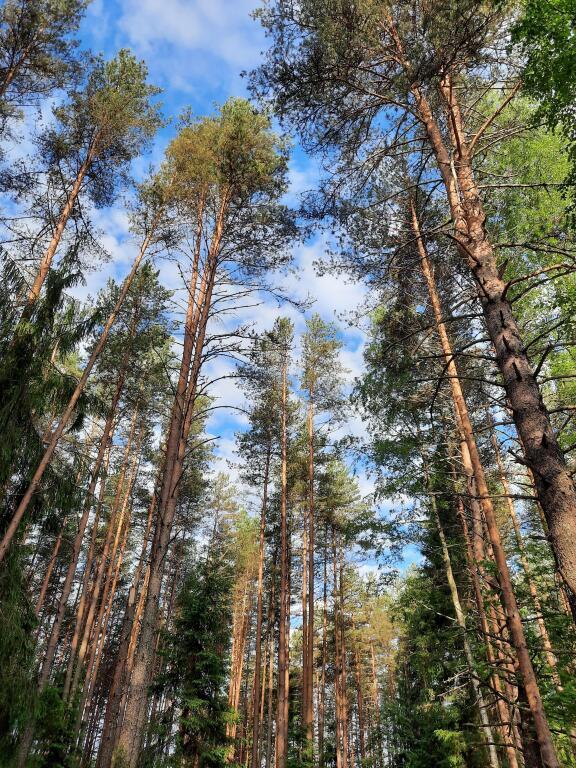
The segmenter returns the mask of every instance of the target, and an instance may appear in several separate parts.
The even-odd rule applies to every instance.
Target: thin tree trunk
[[[270,635],[268,685],[267,718],[266,757],[266,768],[271,768],[272,764],[272,741],[273,719],[274,668],[274,629],[276,621],[276,598],[275,594],[276,588],[276,551],[272,568],[271,607],[271,611],[268,617],[268,621],[270,628]]]
[[[98,675],[102,658],[108,639],[108,626],[115,596],[117,584],[121,569],[129,530],[129,523],[127,519],[124,523],[124,533],[113,575],[106,609],[103,618],[97,624],[94,635],[94,647],[87,667],[83,689],[78,709],[77,728],[79,739],[78,743],[82,744],[82,721],[85,717],[86,711],[95,710],[97,702],[93,698],[98,679]],[[88,730],[86,744],[90,744],[90,734]],[[98,719],[100,714],[98,711]],[[103,602],[106,603],[103,597]]]
[[[497,437],[493,427],[493,422],[490,416],[492,431],[491,438],[497,464],[500,483],[504,492],[507,509],[513,528],[521,563],[532,600],[536,614],[536,620],[543,647],[544,652],[555,686],[561,691],[561,683],[557,668],[557,660],[554,654],[545,622],[537,587],[534,581],[529,563],[520,525],[512,498],[510,486],[506,474]]]
[[[126,476],[130,458],[139,409],[135,409],[131,421],[130,430],[126,444],[124,454],[113,505],[111,511],[104,542],[90,596],[85,611],[85,616],[78,616],[79,622],[83,626],[76,659],[72,658],[71,663],[73,670],[69,689],[66,689],[66,696],[72,696],[77,689],[80,675],[89,646],[90,637],[99,600],[104,583],[104,576],[111,547],[114,546],[113,552],[115,553],[118,541],[120,527],[125,507],[120,507]]]
[[[16,510],[0,544],[0,563],[4,558],[13,538],[47,468],[50,464],[61,437],[70,420],[79,399],[84,390],[90,374],[106,343],[111,329],[115,322],[143,258],[151,242],[153,234],[153,228],[146,237],[128,275],[125,279],[116,303],[108,318],[71,397],[57,426],[54,431],[31,481]]]
[[[333,612],[334,634],[334,684],[335,706],[335,730],[336,742],[335,746],[336,756],[336,768],[346,768],[346,754],[345,743],[343,740],[343,727],[342,698],[343,692],[341,686],[342,676],[341,672],[342,658],[340,647],[340,613],[338,593],[338,581],[336,535],[333,528],[332,533],[333,575]]]
[[[457,624],[461,632],[463,645],[470,678],[471,685],[478,708],[482,730],[482,739],[485,741],[491,768],[499,768],[500,765],[495,745],[495,741],[488,715],[488,710],[476,671],[476,667],[468,636],[465,614],[461,604],[457,586],[452,567],[450,555],[443,528],[440,520],[435,497],[431,493],[430,500],[432,514],[440,542],[446,575]]]
[[[234,618],[232,663],[229,688],[228,702],[231,709],[238,715],[244,669],[246,643],[252,610],[252,599],[251,580],[248,572],[244,577],[245,582],[243,588],[242,600],[238,605]],[[227,727],[227,735],[231,743],[229,754],[229,762],[233,761],[235,756],[234,745],[236,738],[238,722],[237,715]]]
[[[218,254],[228,200],[228,193],[223,196],[197,303],[192,290],[196,282],[196,271],[194,268],[189,297],[184,343],[180,372],[168,434],[165,465],[161,489],[157,521],[151,550],[149,583],[143,610],[139,642],[136,650],[129,689],[127,693],[124,718],[119,736],[117,750],[120,758],[127,763],[127,768],[135,768],[141,747],[145,724],[147,695],[153,669],[152,665],[158,621],[159,603],[165,555],[168,547],[179,494],[179,482],[182,475],[188,437],[193,417],[197,383],[202,362],[205,337],[218,261]]]
[[[111,439],[107,448],[107,453],[104,468],[100,478],[100,485],[89,544],[87,552],[79,595],[74,612],[73,630],[63,690],[63,699],[67,701],[70,690],[78,646],[83,628],[83,621],[87,603],[90,598],[91,577],[101,512],[104,506],[104,499],[111,455]]]
[[[22,317],[26,320],[30,319],[32,312],[50,268],[67,224],[81,189],[83,181],[97,154],[98,148],[99,135],[97,133],[91,142],[85,158],[80,167],[60,214],[50,242],[43,255],[35,278],[28,294]]]
[[[358,735],[358,742],[361,765],[365,765],[366,755],[366,743],[365,738],[366,734],[364,712],[364,696],[362,686],[362,680],[360,656],[357,643],[357,638],[355,638],[354,647],[354,672],[356,685],[357,701]],[[356,627],[353,619],[352,630],[355,636],[356,633]]]
[[[114,543],[111,551],[108,569],[100,603],[100,607],[92,632],[92,642],[78,709],[77,730],[79,732],[82,719],[82,711],[95,683],[101,656],[99,652],[99,638],[104,645],[109,616],[114,597],[116,585],[123,558],[124,550],[129,530],[130,504],[130,498],[136,477],[140,458],[137,449],[133,462],[131,476],[128,481],[121,510],[119,516]],[[118,559],[115,558],[118,550]]]
[[[28,60],[36,42],[36,38],[43,29],[41,26],[35,36],[22,51],[22,53],[11,64],[8,68],[0,86],[0,98],[4,98],[8,89],[22,65]]]
[[[308,566],[308,610],[307,633],[306,637],[307,649],[306,659],[307,663],[307,686],[304,713],[305,726],[309,752],[309,758],[313,763],[314,725],[314,694],[313,683],[314,661],[314,603],[315,569],[315,513],[314,490],[314,390],[312,386],[309,394],[308,417]]]
[[[42,609],[48,588],[55,563],[56,563],[62,542],[64,529],[66,525],[66,518],[64,518],[61,529],[56,540],[47,568],[41,587],[35,606],[35,614],[38,618]]]
[[[479,499],[494,555],[503,603],[505,607],[511,638],[518,657],[518,661],[544,762],[545,768],[560,768],[537,681],[530,656],[506,558],[484,472],[461,387],[453,354],[442,318],[440,304],[435,286],[428,256],[422,237],[414,203],[410,200],[412,224],[416,239],[422,267],[428,286],[441,344],[447,367],[457,422],[465,439],[473,469]]]
[[[323,607],[322,640],[321,679],[319,693],[318,732],[318,755],[320,768],[324,768],[325,760],[324,748],[325,736],[326,686],[326,668],[327,646],[327,570],[328,552],[327,554],[328,540],[327,525],[325,525],[324,532],[323,584]]]
[[[302,591],[301,595],[302,617],[302,677],[301,700],[301,721],[306,729],[308,692],[308,584],[308,543],[307,520],[307,511],[305,506],[303,506],[302,545]],[[306,741],[308,736],[304,733]]]
[[[340,572],[339,587],[339,597],[340,605],[339,609],[340,621],[340,651],[342,660],[341,663],[341,674],[342,678],[341,687],[342,721],[343,749],[343,768],[347,768],[349,764],[353,768],[353,759],[350,753],[349,730],[348,694],[347,677],[347,655],[346,632],[344,608],[344,557],[342,544],[340,544],[339,551],[339,568]]]
[[[264,559],[265,551],[265,536],[267,509],[268,489],[271,452],[271,445],[268,443],[264,471],[263,494],[260,524],[258,573],[257,596],[257,621],[256,628],[253,697],[254,702],[253,711],[252,746],[252,768],[259,768],[260,762],[260,712],[259,705],[261,682],[261,659],[263,596]]]
[[[287,756],[288,722],[287,715],[288,693],[287,679],[289,658],[289,649],[287,645],[287,610],[290,598],[288,587],[289,579],[287,509],[287,359],[285,359],[282,368],[281,421],[281,533],[280,559],[281,567],[279,605],[280,603],[278,657],[278,684],[276,730],[276,768],[286,768]]]
[[[470,540],[462,499],[458,497],[458,514],[462,527],[465,542],[467,563],[474,590],[475,600],[479,614],[482,633],[484,637],[487,661],[491,672],[491,679],[496,698],[496,705],[499,721],[499,728],[502,740],[505,747],[506,755],[510,768],[518,768],[518,761],[516,747],[511,740],[511,734],[517,736],[514,740],[519,745],[519,734],[515,734],[514,715],[510,696],[505,696],[497,669],[506,666],[502,663],[497,663],[492,643],[492,637],[494,633],[490,631],[482,591],[478,574],[478,566],[474,559],[473,549]],[[508,697],[508,706],[504,699]]]
[[[576,490],[554,430],[507,294],[509,286],[500,276],[494,251],[486,225],[487,218],[473,171],[473,147],[467,139],[460,108],[449,71],[440,84],[440,95],[445,99],[452,147],[455,157],[452,161],[429,103],[417,83],[410,86],[442,176],[453,221],[460,254],[469,266],[475,281],[487,329],[496,353],[496,360],[504,385],[516,428],[521,439],[525,458],[534,475],[539,498],[549,526],[552,546],[556,554],[561,571],[572,591],[576,593],[576,541],[574,519],[576,508]],[[525,692],[535,719],[535,726],[545,765],[556,768],[558,761],[546,718],[541,705],[539,694],[529,673]],[[402,45],[397,37],[398,52],[403,56]]]

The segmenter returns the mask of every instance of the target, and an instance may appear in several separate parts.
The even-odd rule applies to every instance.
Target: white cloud
[[[172,88],[192,95],[199,89],[206,91],[238,79],[239,71],[255,66],[262,48],[264,36],[260,25],[249,16],[256,4],[255,0],[129,0],[123,0],[117,26],[137,53],[150,59],[151,69],[162,74]],[[201,74],[202,80],[196,79]]]

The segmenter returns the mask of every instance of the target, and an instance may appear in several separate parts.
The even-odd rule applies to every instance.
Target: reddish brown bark
[[[80,639],[76,659],[71,656],[70,667],[73,671],[69,688],[64,687],[66,696],[70,696],[76,691],[84,662],[89,649],[89,645],[94,619],[105,582],[105,574],[108,563],[108,559],[112,546],[115,554],[118,543],[123,515],[125,507],[121,504],[127,472],[130,460],[138,414],[137,408],[133,413],[114,499],[106,531],[106,535],[100,556],[93,585],[83,616],[78,615],[79,625],[83,625],[83,630],[80,631]]]
[[[492,444],[497,464],[499,479],[504,493],[507,510],[514,532],[521,563],[532,600],[536,614],[536,620],[545,656],[555,684],[557,688],[561,689],[561,684],[557,669],[557,660],[553,652],[552,647],[543,614],[542,606],[536,585],[530,567],[518,517],[515,508],[497,437],[492,427]]]
[[[123,692],[126,686],[128,673],[130,644],[132,634],[138,625],[136,619],[138,609],[141,605],[141,601],[137,601],[138,591],[144,568],[147,548],[157,497],[156,488],[150,503],[139,559],[133,577],[128,596],[120,633],[119,646],[111,683],[102,732],[97,762],[97,768],[110,763],[116,742],[119,725]],[[148,580],[145,579],[143,589],[144,591]]]
[[[308,606],[307,629],[305,638],[306,646],[306,657],[305,661],[307,685],[304,703],[304,723],[309,753],[309,759],[313,760],[314,716],[314,696],[313,681],[314,659],[314,602],[315,572],[315,522],[314,479],[315,475],[314,462],[314,391],[311,387],[309,395],[308,418],[308,545]]]
[[[353,649],[354,667],[354,673],[356,688],[358,728],[358,742],[361,764],[363,765],[366,759],[366,732],[364,712],[364,699],[362,675],[362,666],[358,646],[357,639],[355,636]],[[353,635],[356,635],[356,627],[353,619],[352,626]]]
[[[503,546],[483,468],[461,386],[453,353],[442,317],[441,309],[428,255],[422,237],[415,205],[411,200],[411,220],[424,274],[427,282],[439,337],[449,377],[457,424],[466,445],[473,471],[479,501],[492,548],[496,565],[502,600],[505,610],[512,643],[515,649],[544,764],[548,768],[560,768],[536,677],[531,660]]]
[[[439,96],[443,99],[448,120],[451,156],[429,102],[416,81],[411,88],[418,113],[435,156],[443,180],[452,217],[459,251],[469,267],[474,278],[487,329],[496,353],[496,359],[527,463],[534,475],[538,495],[549,526],[551,543],[563,575],[572,591],[576,593],[576,541],[574,519],[576,508],[576,489],[557,439],[517,322],[507,295],[509,286],[500,275],[494,251],[486,225],[486,215],[473,169],[475,139],[468,140],[456,91],[449,70],[442,77]],[[532,684],[527,682],[527,699],[534,714],[545,765],[557,766],[557,760],[546,722],[542,715]],[[391,30],[404,66],[409,70],[396,29],[392,23]]]
[[[262,628],[263,610],[263,588],[266,522],[271,449],[270,443],[267,448],[264,471],[262,506],[261,510],[259,540],[258,576],[257,591],[257,615],[255,645],[255,656],[253,698],[252,751],[252,767],[258,768],[260,764],[260,723],[262,715],[259,704],[261,684]],[[264,700],[262,696],[262,709]]]
[[[98,340],[85,366],[81,376],[55,429],[29,485],[10,522],[0,545],[0,561],[3,560],[15,534],[47,468],[50,464],[61,437],[71,418],[80,397],[84,390],[90,374],[106,343],[111,329],[115,322],[136,274],[152,239],[153,233],[153,227],[144,240],[130,271],[123,283],[116,303],[106,322]]]
[[[289,560],[288,553],[289,549],[287,519],[287,362],[285,358],[282,369],[281,398],[281,513],[280,536],[280,566],[279,627],[278,656],[278,684],[276,730],[276,768],[286,768],[288,740],[288,684],[289,662]]]
[[[205,337],[218,261],[219,250],[228,202],[228,193],[224,193],[222,199],[198,295],[195,291],[198,260],[196,255],[191,281],[180,370],[166,443],[165,462],[158,507],[158,512],[151,549],[148,586],[143,608],[140,635],[135,654],[129,689],[127,693],[124,718],[118,740],[117,751],[130,768],[135,768],[144,735],[148,689],[152,674],[155,639],[158,628],[159,604],[165,557],[168,548],[179,495],[179,483],[183,470],[188,438],[193,418],[198,377],[203,359]],[[201,237],[197,237],[198,249]]]
[[[23,319],[29,319],[40,292],[48,274],[65,229],[81,189],[83,181],[98,153],[99,134],[96,134],[90,144],[86,156],[79,169],[70,191],[66,193],[66,201],[61,211],[49,244],[41,259],[37,273],[28,294],[27,300],[22,315]]]
[[[326,687],[327,635],[327,599],[328,579],[327,575],[328,555],[328,537],[327,526],[325,526],[324,533],[323,576],[323,603],[321,669],[321,676],[319,692],[318,729],[318,758],[320,768],[323,768],[325,761],[324,747],[325,735]]]

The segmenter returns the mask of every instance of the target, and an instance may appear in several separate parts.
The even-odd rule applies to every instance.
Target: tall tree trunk
[[[144,568],[149,537],[157,499],[157,488],[155,488],[149,507],[146,525],[138,564],[135,570],[128,596],[120,634],[118,651],[109,692],[97,761],[97,768],[110,764],[117,737],[121,710],[122,694],[127,682],[128,665],[130,642],[138,603],[137,599],[138,591]]]
[[[195,293],[198,260],[195,258],[190,288],[182,359],[166,444],[165,463],[156,523],[150,557],[150,572],[143,612],[139,640],[135,654],[130,684],[127,694],[124,718],[119,735],[117,749],[119,760],[123,760],[129,768],[135,768],[141,748],[144,731],[148,690],[153,670],[153,661],[164,563],[170,539],[179,493],[179,482],[182,475],[187,442],[193,417],[198,377],[203,359],[205,337],[218,261],[218,256],[228,198],[227,192],[222,199],[198,298]]]
[[[254,680],[253,691],[253,702],[252,753],[252,768],[259,768],[260,762],[260,710],[259,706],[261,682],[262,629],[263,599],[263,587],[266,523],[271,447],[270,442],[267,447],[264,472],[262,504],[260,522],[258,571],[257,596],[257,615],[255,645]]]
[[[302,560],[301,564],[302,574],[302,590],[301,597],[302,619],[302,676],[301,699],[301,721],[305,729],[306,727],[308,692],[308,585],[308,542],[307,519],[308,516],[306,506],[303,506],[302,537]],[[305,735],[305,750],[308,745],[306,732]]]
[[[287,713],[288,693],[287,679],[289,660],[289,647],[287,640],[288,605],[290,599],[288,586],[289,582],[289,576],[287,510],[287,359],[285,358],[282,369],[281,398],[281,487],[280,558],[281,570],[280,575],[278,665],[278,685],[276,731],[276,768],[286,768],[287,757],[288,723]]]
[[[53,571],[61,547],[63,536],[63,532],[67,522],[65,517],[62,523],[62,527],[57,537],[43,580],[34,609],[36,617],[39,617],[42,609]]]
[[[273,564],[271,577],[272,581],[271,594],[271,611],[267,619],[270,629],[270,635],[268,683],[267,718],[266,745],[266,768],[272,768],[272,742],[273,720],[274,667],[274,650],[275,644],[274,640],[276,619],[276,563],[277,549],[276,551]]]
[[[315,515],[314,492],[314,391],[312,387],[309,394],[308,419],[308,615],[306,640],[307,646],[306,660],[307,664],[307,686],[304,710],[304,719],[310,759],[313,763],[314,721],[314,692],[313,683],[314,661],[314,595],[315,573]]]
[[[376,730],[376,734],[372,739],[373,742],[372,749],[376,755],[373,759],[374,768],[378,768],[381,764],[383,753],[383,740],[381,732],[380,713],[380,701],[378,681],[376,666],[376,657],[373,638],[370,643],[371,692],[372,704],[373,731]]]
[[[487,706],[477,674],[475,661],[469,641],[465,615],[460,598],[452,567],[450,555],[446,539],[437,508],[435,495],[431,494],[430,499],[431,510],[438,536],[440,540],[443,561],[457,624],[461,632],[466,661],[468,667],[471,685],[478,708],[482,730],[482,739],[485,741],[491,768],[499,768],[500,765],[495,745],[495,741],[492,731],[492,727],[489,719]]]
[[[354,768],[353,756],[350,751],[349,728],[348,692],[347,669],[347,657],[346,626],[344,608],[344,556],[342,544],[340,542],[339,553],[339,569],[340,573],[339,584],[339,600],[340,634],[341,672],[341,695],[342,717],[343,755],[343,768],[347,767]]]
[[[333,611],[334,633],[334,686],[335,704],[336,768],[347,768],[347,757],[346,744],[344,737],[343,697],[346,691],[342,689],[342,671],[341,634],[340,625],[341,621],[338,582],[338,562],[336,538],[336,532],[332,528],[333,581]]]
[[[79,737],[78,743],[82,744],[82,722],[87,720],[89,726],[90,720],[86,716],[86,712],[94,711],[97,706],[95,690],[99,680],[98,676],[104,651],[108,644],[108,627],[117,587],[118,580],[122,566],[129,529],[129,522],[127,518],[124,522],[124,532],[109,591],[109,597],[107,601],[103,598],[103,602],[106,607],[103,617],[98,621],[94,632],[93,647],[87,667],[83,689],[78,709],[77,724],[76,730]],[[90,746],[90,732],[88,728],[86,744]],[[101,714],[98,710],[98,720]],[[91,755],[91,748],[88,753]]]
[[[412,200],[410,201],[412,225],[417,242],[423,272],[426,278],[442,350],[446,363],[458,426],[464,436],[474,473],[478,495],[494,556],[501,593],[511,637],[518,659],[519,666],[533,718],[544,764],[548,768],[560,768],[537,681],[530,656],[505,554],[482,464],[460,383],[454,357],[442,317],[441,309],[428,256],[421,233],[416,209]]]
[[[92,139],[84,160],[80,166],[71,188],[66,194],[66,201],[60,213],[50,241],[43,255],[36,275],[28,294],[22,317],[25,321],[31,318],[33,309],[49,271],[69,219],[81,189],[84,179],[97,155],[100,136],[98,132]]]
[[[244,675],[244,666],[246,651],[246,644],[252,611],[252,580],[248,572],[244,576],[244,583],[242,593],[242,599],[236,608],[233,624],[233,646],[228,701],[230,708],[237,715],[227,727],[227,736],[231,742],[229,753],[229,762],[233,762],[235,757],[235,744],[238,722],[239,707],[242,683]]]
[[[458,516],[460,520],[464,537],[467,564],[474,591],[476,605],[479,613],[481,630],[484,637],[486,657],[491,673],[491,682],[496,698],[496,705],[499,722],[499,729],[502,741],[505,746],[506,755],[510,768],[519,768],[516,748],[519,744],[520,734],[516,732],[512,697],[503,690],[498,670],[507,668],[505,662],[501,656],[497,661],[493,646],[494,632],[490,629],[480,582],[477,562],[475,562],[474,555],[464,511],[464,507],[461,497],[458,497]],[[510,736],[515,736],[514,741]]]
[[[557,689],[561,690],[561,683],[557,668],[557,660],[553,652],[543,613],[542,606],[539,596],[537,587],[534,581],[523,538],[519,521],[512,498],[511,489],[509,484],[501,454],[500,448],[491,417],[489,417],[492,431],[491,438],[497,464],[499,479],[504,493],[507,510],[514,532],[521,563],[532,600],[536,614],[536,620],[545,656]]]
[[[360,765],[364,766],[366,758],[366,740],[365,742],[366,733],[364,711],[364,696],[362,684],[362,670],[359,650],[357,642],[355,623],[353,619],[352,628],[353,634],[355,635],[353,648],[354,666],[354,673],[356,685],[357,703],[358,735],[358,741],[360,761]]]
[[[539,497],[549,526],[551,541],[562,573],[572,591],[576,593],[576,542],[574,516],[576,509],[576,489],[557,439],[517,322],[507,295],[509,285],[500,276],[494,251],[486,225],[487,218],[473,170],[474,147],[477,137],[469,141],[465,131],[460,106],[450,73],[446,72],[442,80],[439,95],[445,100],[453,159],[449,153],[429,102],[416,81],[411,87],[417,109],[436,159],[444,183],[460,253],[468,265],[474,278],[487,329],[496,353],[496,360],[504,385],[516,428],[521,439],[526,462],[533,472]],[[547,723],[531,680],[526,680],[527,699],[535,717],[535,725],[545,765],[556,768],[558,761]],[[393,22],[391,30],[395,36],[399,54],[405,56]]]
[[[324,530],[323,584],[323,605],[322,638],[321,669],[321,677],[319,693],[318,732],[318,759],[320,768],[324,768],[325,760],[325,749],[324,745],[325,739],[326,686],[327,631],[327,572],[328,554],[327,550],[328,544],[328,538],[327,525],[325,525]]]

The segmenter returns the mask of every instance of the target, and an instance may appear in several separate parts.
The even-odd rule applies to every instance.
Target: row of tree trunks
[[[91,635],[104,587],[108,580],[108,558],[114,559],[120,536],[120,531],[125,511],[123,497],[127,499],[125,482],[132,458],[132,449],[139,411],[135,410],[132,417],[129,434],[126,443],[121,467],[102,549],[100,553],[94,580],[86,602],[83,615],[79,615],[80,632],[76,658],[69,661],[72,670],[69,689],[65,690],[65,694],[69,697],[73,696],[77,690],[80,677],[85,660],[89,652]]]
[[[511,639],[515,650],[543,761],[544,768],[560,768],[539,688],[527,645],[523,626],[512,584],[510,573],[483,467],[480,457],[459,379],[454,356],[442,318],[442,313],[429,258],[422,236],[414,200],[410,200],[411,221],[421,261],[422,270],[425,276],[449,379],[457,425],[463,437],[472,467],[478,497],[496,564],[501,597],[505,610]]]
[[[430,493],[430,503],[433,520],[440,542],[446,577],[457,624],[461,632],[463,646],[471,684],[478,709],[482,730],[482,737],[485,742],[491,768],[499,768],[500,764],[496,748],[496,744],[488,714],[488,706],[485,700],[476,669],[476,665],[468,636],[468,630],[465,613],[461,603],[457,585],[454,575],[449,551],[446,538],[437,507],[436,498],[433,493]],[[424,471],[427,480],[427,469],[425,465]]]
[[[247,572],[244,576],[244,582],[241,586],[241,599],[236,601],[233,616],[231,666],[228,699],[228,703],[231,709],[238,715],[245,666],[247,642],[249,633],[252,614],[253,588],[251,573]],[[235,754],[235,746],[238,723],[237,715],[227,726],[227,736],[230,740],[231,744],[229,756],[229,762],[233,761]]]
[[[122,724],[115,747],[120,760],[124,760],[129,768],[135,768],[143,741],[148,697],[148,689],[152,678],[155,641],[157,634],[162,580],[179,494],[179,483],[184,467],[187,444],[194,413],[198,378],[203,360],[204,345],[218,263],[218,256],[228,202],[228,192],[222,198],[198,292],[196,288],[198,276],[200,247],[202,238],[202,216],[203,200],[199,202],[197,242],[190,283],[181,364],[167,436],[163,473],[156,521],[150,555],[150,571],[144,604],[139,639],[137,644]]]
[[[497,464],[499,481],[504,493],[505,501],[510,521],[511,521],[522,567],[532,600],[536,616],[536,621],[544,652],[552,677],[557,689],[561,690],[561,683],[557,669],[557,660],[553,652],[552,646],[544,618],[543,610],[535,581],[530,566],[520,524],[512,497],[512,493],[502,458],[499,442],[492,424],[491,440]]]
[[[149,505],[147,519],[140,554],[136,568],[134,572],[120,631],[119,645],[110,686],[102,736],[97,761],[97,768],[103,765],[110,764],[120,722],[122,705],[122,696],[128,682],[131,642],[138,626],[137,616],[142,605],[142,599],[147,583],[148,569],[144,577],[144,583],[138,601],[138,592],[144,569],[152,522],[157,500],[157,488],[155,489]]]
[[[60,419],[49,440],[44,453],[26,491],[16,509],[0,543],[0,562],[4,559],[12,541],[18,530],[23,518],[47,468],[51,463],[60,440],[71,419],[77,404],[85,388],[90,375],[106,344],[111,329],[114,325],[135,277],[152,241],[155,228],[158,222],[158,216],[154,221],[149,232],[144,240],[128,274],[123,283],[117,300],[88,359],[77,384]]]

